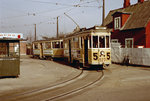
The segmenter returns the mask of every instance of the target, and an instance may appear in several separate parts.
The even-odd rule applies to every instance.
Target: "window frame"
[[[115,17],[114,20],[114,29],[117,30],[121,28],[121,17]]]
[[[134,38],[125,38],[125,48],[133,48],[134,44]],[[131,47],[127,47],[127,41],[131,41],[130,40],[132,41],[132,46]]]

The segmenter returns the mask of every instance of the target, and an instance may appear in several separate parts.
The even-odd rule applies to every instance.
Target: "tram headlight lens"
[[[101,55],[104,55],[104,51],[101,51]]]

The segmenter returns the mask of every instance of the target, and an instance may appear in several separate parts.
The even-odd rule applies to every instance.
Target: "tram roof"
[[[49,41],[53,41],[62,40],[62,38],[49,38],[51,39],[43,40],[37,40],[32,42],[38,42]]]
[[[91,32],[110,32],[106,27],[100,26],[93,26],[95,27],[87,28],[82,28],[77,30],[73,30],[75,31],[67,35],[67,37],[74,36],[74,35],[83,34],[87,33],[87,34]]]

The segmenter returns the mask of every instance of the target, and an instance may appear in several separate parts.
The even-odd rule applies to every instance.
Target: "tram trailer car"
[[[63,56],[63,40],[61,39],[53,39],[49,40],[42,40],[34,41],[33,44],[33,56],[35,57],[39,57],[37,58],[44,59],[42,58],[47,59],[53,60],[51,59],[55,58],[62,58]]]
[[[107,27],[94,26],[94,27],[87,29],[83,29],[79,31],[69,35],[65,37],[64,42],[64,57],[67,58],[68,62],[73,63],[75,63],[78,68],[83,67],[88,67],[97,66],[102,67],[107,65],[107,66],[111,64],[111,56],[110,39],[110,32],[105,28]]]

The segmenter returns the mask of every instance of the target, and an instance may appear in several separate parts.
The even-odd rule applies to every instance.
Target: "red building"
[[[130,0],[124,0],[124,3],[123,8],[121,8],[114,10],[110,11],[106,18],[104,22],[104,25],[108,27],[107,28],[111,29],[112,33],[111,35],[112,41],[113,42],[117,42],[121,43],[122,47],[131,48],[136,48],[141,47],[146,48],[150,48],[150,0],[145,1],[143,0],[138,0],[138,2],[136,4],[132,5],[130,5]]]

